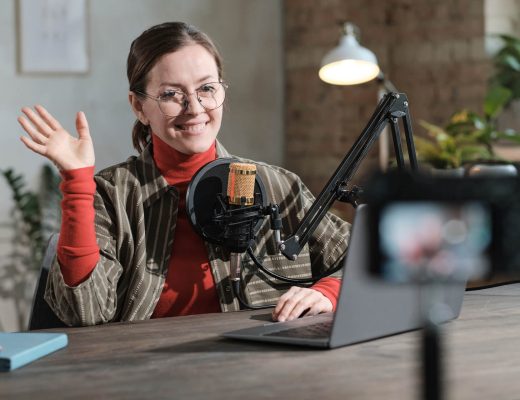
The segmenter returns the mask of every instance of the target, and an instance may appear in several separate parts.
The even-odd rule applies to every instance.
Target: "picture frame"
[[[18,48],[18,72],[22,74],[86,74],[89,70],[88,34],[88,0],[45,0],[41,1],[23,0],[16,1]]]

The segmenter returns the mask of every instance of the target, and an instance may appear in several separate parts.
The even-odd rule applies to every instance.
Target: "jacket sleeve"
[[[131,242],[129,229],[122,229],[127,218],[122,212],[126,208],[116,203],[125,202],[124,198],[119,200],[115,186],[106,180],[96,176],[97,189],[94,199],[96,236],[100,254],[99,260],[89,277],[78,285],[73,287],[66,284],[61,273],[60,266],[56,256],[50,270],[46,288],[45,299],[60,319],[69,326],[82,326],[93,325],[112,321],[116,315],[117,303],[117,285],[123,270],[123,266],[129,261],[120,258],[127,257],[132,253],[119,251],[122,244]]]

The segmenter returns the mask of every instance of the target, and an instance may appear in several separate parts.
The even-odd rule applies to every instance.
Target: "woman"
[[[184,23],[172,22],[155,26],[145,31],[132,43],[127,62],[130,104],[137,119],[132,133],[133,143],[139,154],[94,176],[94,151],[86,117],[81,111],[76,116],[77,139],[70,135],[51,114],[40,105],[32,109],[24,107],[19,122],[28,135],[20,138],[29,149],[48,158],[60,169],[63,179],[62,224],[56,260],[50,271],[45,297],[57,316],[69,325],[90,325],[114,321],[128,321],[189,314],[239,310],[239,304],[232,296],[229,279],[229,255],[226,250],[203,241],[189,225],[185,209],[186,189],[193,175],[200,167],[216,158],[231,157],[216,139],[221,125],[226,85],[223,81],[222,62],[216,47],[205,34]],[[256,305],[276,303],[272,319],[282,321],[333,310],[339,289],[338,278],[323,278],[311,288],[283,287],[253,270],[251,261],[244,256],[244,291],[249,302]],[[254,250],[268,267],[284,275],[299,277],[319,274],[340,262],[346,250],[349,225],[332,215],[327,215],[296,262],[290,262],[277,254],[274,240],[266,225],[261,230]],[[312,203],[312,196],[295,175],[280,168],[256,162],[258,173],[266,185],[270,201],[282,205],[284,228],[292,230]]]

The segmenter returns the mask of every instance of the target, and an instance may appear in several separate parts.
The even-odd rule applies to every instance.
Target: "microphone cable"
[[[343,262],[338,263],[338,265],[322,274],[320,276],[311,278],[295,279],[279,275],[269,270],[263,266],[254,254],[250,246],[246,251],[256,266],[267,275],[284,282],[296,284],[303,287],[309,287],[321,279],[330,275],[340,270],[343,266]],[[274,308],[276,304],[265,305],[261,306],[256,306],[249,304],[242,294],[242,290],[240,288],[241,279],[231,281],[233,294],[237,299],[241,307],[240,308],[257,310],[262,309]]]
[[[242,291],[240,290],[240,286],[241,280],[234,280],[230,283],[232,283],[232,288],[233,292],[239,303],[241,307],[242,308],[247,309],[251,309],[255,310],[260,309],[274,308],[277,304],[274,304],[259,306],[250,305],[247,301],[242,295]]]
[[[337,266],[331,269],[326,271],[322,274],[317,277],[305,278],[297,279],[284,276],[275,273],[269,270],[263,266],[254,254],[250,246],[246,251],[254,263],[261,271],[270,276],[281,281],[289,283],[293,283],[304,287],[308,287],[325,277],[329,276],[338,271],[343,267],[343,263],[344,262],[340,261]]]

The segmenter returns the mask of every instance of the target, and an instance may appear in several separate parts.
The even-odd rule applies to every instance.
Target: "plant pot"
[[[429,171],[433,177],[464,177],[465,173],[465,168],[463,167],[460,167],[456,168],[452,168],[442,169],[433,168]]]
[[[468,167],[466,171],[466,176],[473,177],[513,177],[518,175],[518,171],[516,167],[512,164],[487,164],[475,164]]]

